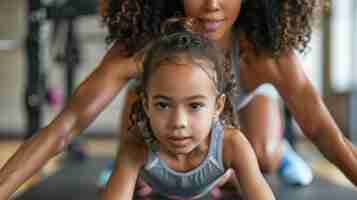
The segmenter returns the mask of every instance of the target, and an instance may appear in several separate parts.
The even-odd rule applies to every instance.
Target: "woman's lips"
[[[213,32],[217,30],[224,22],[224,20],[211,20],[201,19],[200,21],[205,32]]]

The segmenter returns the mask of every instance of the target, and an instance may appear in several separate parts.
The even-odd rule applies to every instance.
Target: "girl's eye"
[[[169,108],[169,104],[164,102],[159,102],[155,104],[155,107],[160,110],[165,110]]]
[[[201,110],[204,106],[204,104],[202,103],[191,103],[190,106],[192,110],[196,112],[197,111]]]

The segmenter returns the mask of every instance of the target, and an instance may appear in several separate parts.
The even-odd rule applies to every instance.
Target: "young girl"
[[[22,183],[36,172],[51,158],[63,150],[66,145],[76,136],[80,134],[112,100],[130,79],[136,76],[139,60],[134,59],[137,52],[149,41],[155,39],[160,31],[160,24],[169,18],[180,15],[197,19],[196,29],[210,39],[216,41],[220,48],[224,49],[227,56],[231,58],[230,70],[241,92],[235,106],[242,122],[242,132],[246,134],[256,151],[260,163],[271,160],[275,163],[281,163],[281,148],[276,144],[272,150],[269,137],[276,135],[277,125],[270,122],[276,117],[264,117],[270,121],[263,123],[259,121],[264,116],[270,116],[270,109],[259,109],[258,117],[252,117],[250,106],[254,103],[252,99],[258,89],[267,83],[273,85],[278,91],[305,134],[321,151],[328,159],[338,167],[353,183],[357,185],[357,151],[353,146],[344,136],[332,118],[320,97],[304,73],[302,65],[298,58],[296,50],[303,51],[309,42],[311,31],[311,20],[314,11],[318,4],[318,0],[233,0],[157,0],[153,1],[139,0],[102,0],[102,13],[109,30],[109,41],[115,41],[114,45],[108,52],[98,67],[90,76],[76,91],[70,101],[61,114],[52,122],[29,140],[25,142],[0,171],[0,199],[7,199]],[[125,112],[121,129],[121,138],[125,138],[129,120]],[[132,103],[133,97],[129,96],[126,103],[129,107]]]
[[[230,5],[230,1],[226,0],[222,1],[218,0],[212,1],[203,0],[195,1],[187,1],[177,0],[168,2],[160,0],[154,2],[148,1],[117,1],[103,0],[101,4],[104,21],[108,26],[109,32],[108,41],[118,41],[133,53],[140,48],[140,41],[144,43],[155,37],[162,21],[175,15],[181,16],[192,16],[199,19],[198,28],[200,32],[207,35],[210,39],[218,41],[219,45],[226,51],[227,56],[231,56],[236,74],[230,76],[237,78],[231,85],[237,85],[241,91],[240,95],[236,95],[235,108],[239,113],[243,131],[255,150],[262,171],[268,173],[277,171],[280,176],[288,183],[296,185],[308,185],[312,180],[312,173],[310,169],[304,162],[291,148],[288,143],[282,141],[282,134],[283,130],[278,102],[277,100],[279,96],[271,84],[267,83],[265,79],[260,81],[262,83],[254,83],[256,73],[247,66],[245,70],[240,67],[240,60],[236,57],[240,54],[239,46],[245,47],[240,51],[246,54],[248,40],[255,45],[257,52],[263,52],[267,54],[280,54],[286,49],[304,49],[308,40],[311,29],[311,16],[317,1],[302,1],[298,3],[294,1],[280,2],[244,1],[242,12],[240,12],[241,2],[237,1]],[[102,172],[98,182],[98,186],[104,186],[111,173],[112,164]],[[263,14],[255,17],[255,13]],[[250,37],[245,38],[245,32]]]
[[[231,115],[232,109],[230,105],[223,114],[225,103],[231,103],[227,92],[231,92],[224,82],[223,71],[224,60],[219,51],[208,41],[196,34],[185,31],[163,35],[146,49],[143,71],[139,85],[139,99],[134,104],[131,116],[133,126],[129,130],[131,135],[121,142],[118,158],[118,165],[111,180],[103,195],[104,199],[132,199],[137,177],[141,176],[152,188],[154,192],[171,199],[185,198],[196,199],[206,195],[234,172],[241,188],[244,199],[274,199],[273,194],[261,173],[253,150],[245,137],[235,126]],[[226,116],[220,118],[220,114]]]

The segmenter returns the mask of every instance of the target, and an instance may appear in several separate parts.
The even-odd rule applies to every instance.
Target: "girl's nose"
[[[188,120],[187,113],[182,109],[176,109],[174,113],[173,114],[171,121],[173,129],[184,129],[186,128],[188,124]]]

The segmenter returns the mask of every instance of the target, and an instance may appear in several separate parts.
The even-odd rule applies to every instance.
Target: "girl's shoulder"
[[[243,158],[246,152],[251,150],[251,146],[249,142],[243,133],[237,128],[225,128],[224,130],[225,132],[223,144],[223,152],[222,150],[224,163],[227,168],[230,168],[232,162],[236,159],[238,159],[243,156]]]
[[[229,128],[225,127],[224,130],[224,146],[228,146],[233,145],[238,142],[238,143],[243,142],[246,140],[246,139],[244,135],[239,128]]]

